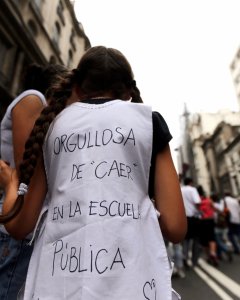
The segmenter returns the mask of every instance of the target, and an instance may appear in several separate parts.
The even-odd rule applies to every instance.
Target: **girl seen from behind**
[[[44,199],[47,198],[47,211],[45,221],[39,220],[38,239],[30,265],[24,295],[25,299],[100,299],[153,299],[172,300],[171,277],[171,266],[169,262],[163,238],[175,243],[181,242],[186,232],[186,220],[178,178],[173,163],[168,143],[171,137],[164,119],[157,113],[152,113],[151,108],[143,104],[129,63],[119,50],[98,46],[90,49],[84,54],[77,68],[55,85],[50,96],[50,103],[38,119],[27,143],[19,176],[1,160],[0,181],[6,192],[3,221],[7,230],[17,238],[22,238],[34,229],[39,218]],[[78,97],[78,101],[66,107],[67,102],[74,89]],[[156,210],[150,198],[154,198],[157,209],[160,213],[160,230]],[[19,194],[16,200],[17,190]]]

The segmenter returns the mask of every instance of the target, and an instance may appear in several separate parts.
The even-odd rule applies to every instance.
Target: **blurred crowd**
[[[173,277],[185,278],[186,270],[190,268],[198,265],[198,261],[200,257],[206,260],[207,262],[217,268],[222,260],[227,261],[230,263],[234,260],[234,255],[240,255],[240,199],[233,197],[229,191],[225,190],[222,197],[216,194],[206,195],[202,186],[195,187],[192,178],[185,178],[184,183],[181,188],[188,225],[188,230],[183,243],[177,244],[167,243],[169,253],[174,263]]]

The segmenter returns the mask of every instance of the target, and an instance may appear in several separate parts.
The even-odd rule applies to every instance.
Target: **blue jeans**
[[[33,247],[28,245],[29,240],[16,240],[11,237],[7,234],[0,232],[0,300],[16,300],[19,291],[25,282],[29,263]]]
[[[229,224],[229,230],[228,232],[229,238],[233,246],[234,250],[234,251],[236,254],[240,254],[240,224],[230,223]]]

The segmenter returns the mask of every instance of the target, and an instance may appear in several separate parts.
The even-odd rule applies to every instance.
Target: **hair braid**
[[[72,87],[74,82],[74,75],[72,72],[68,72],[64,77],[54,84],[48,92],[48,96],[50,101],[48,106],[42,110],[41,114],[36,121],[31,133],[25,145],[25,150],[23,156],[23,160],[19,167],[19,182],[24,184],[29,185],[31,179],[33,175],[44,140],[48,130],[51,123],[60,112],[66,107],[67,101],[71,95],[72,91]],[[13,207],[8,213],[0,216],[0,223],[4,224],[8,222],[16,216],[20,211],[23,205],[24,201],[24,195],[18,195]]]
[[[132,101],[130,102],[137,103],[143,103],[143,101],[140,95],[140,92],[136,85],[136,81],[134,80],[133,79],[131,86],[131,94],[130,94],[132,98]]]

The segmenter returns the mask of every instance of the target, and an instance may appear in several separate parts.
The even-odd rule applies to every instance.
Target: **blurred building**
[[[238,196],[240,195],[240,125],[233,125],[223,121],[218,124],[212,135],[205,139],[202,145],[203,150],[205,154],[208,169],[211,182],[211,191],[222,194],[226,191],[231,191],[233,195]]]
[[[184,124],[182,132],[182,140],[181,144],[178,148],[178,168],[180,171],[180,175],[184,178],[189,176],[193,178],[196,185],[202,185],[206,193],[209,195],[213,192],[222,193],[223,189],[229,188],[235,195],[240,193],[238,186],[240,186],[240,178],[239,174],[236,174],[238,168],[229,163],[232,159],[236,162],[240,155],[238,143],[239,139],[239,113],[226,110],[219,111],[218,113],[207,113],[189,114],[185,109],[182,119],[182,123]]]
[[[190,114],[187,108],[186,103],[184,106],[184,111],[180,119],[180,130],[182,134],[181,141],[181,143],[178,148],[174,150],[177,151],[177,161],[179,173],[180,180],[189,177],[193,178],[194,181],[196,181],[195,175],[195,171],[193,157],[192,145],[190,135],[190,133],[188,129],[189,127],[190,118]]]
[[[87,49],[91,46],[88,38],[84,32],[82,25],[77,20],[70,0],[53,0],[49,1],[43,0],[1,0],[0,3],[0,104],[0,121],[10,101],[17,95],[21,87],[21,75],[25,67],[33,62],[43,65],[50,63],[59,63],[71,68],[76,67],[81,57]]]
[[[232,75],[233,81],[236,91],[239,107],[239,112],[240,110],[240,46],[230,66],[230,70]]]

